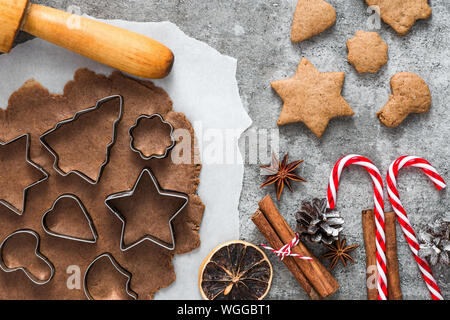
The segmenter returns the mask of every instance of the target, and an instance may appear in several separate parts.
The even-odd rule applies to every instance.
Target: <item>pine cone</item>
[[[436,220],[425,229],[418,232],[418,238],[420,245],[419,256],[426,259],[432,266],[439,264],[450,265],[450,213],[446,213],[443,217]]]
[[[338,239],[339,234],[343,228],[344,219],[336,212],[331,213],[327,208],[327,199],[320,199],[314,198],[310,204],[310,202],[303,202],[300,209],[296,214],[297,226],[297,232],[299,232],[302,237],[314,243],[321,243],[330,244]]]

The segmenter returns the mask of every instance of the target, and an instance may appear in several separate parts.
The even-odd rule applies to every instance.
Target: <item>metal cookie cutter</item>
[[[93,265],[99,260],[103,258],[108,258],[116,270],[120,272],[123,275],[128,278],[127,282],[126,283],[126,292],[129,296],[135,300],[138,299],[138,294],[132,290],[130,288],[130,283],[132,276],[130,272],[129,272],[120,265],[110,253],[103,253],[92,261],[87,268],[83,279],[84,292],[86,296],[89,300],[94,300],[87,287],[87,277],[90,270]]]
[[[122,251],[128,250],[138,245],[144,241],[148,240],[169,250],[175,250],[175,239],[172,224],[172,220],[185,208],[189,201],[188,195],[180,192],[162,189],[157,180],[149,168],[144,168],[141,172],[132,190],[117,193],[109,195],[105,200],[106,206],[121,220],[122,224],[120,247]],[[141,179],[146,173],[151,179],[159,195],[183,199],[184,201],[181,207],[173,214],[169,220],[169,225],[172,243],[171,245],[151,235],[146,235],[142,238],[129,246],[125,246],[124,241],[124,235],[126,224],[126,220],[110,201],[120,198],[123,198],[132,196],[141,180]]]
[[[142,159],[147,160],[154,159],[152,158],[161,159],[166,158],[169,152],[175,145],[175,139],[173,135],[174,129],[173,125],[169,122],[165,121],[161,115],[156,113],[155,114],[149,115],[142,115],[138,117],[134,125],[130,128],[128,132],[130,139],[130,146],[131,150],[139,154]],[[139,124],[142,119],[152,119],[156,117],[159,118],[162,123],[168,125],[170,128],[170,136],[172,143],[170,146],[166,147],[164,154],[161,155],[153,154],[149,156],[148,157],[144,155],[142,151],[134,147],[134,140],[133,131]]]
[[[91,217],[80,199],[76,195],[72,194],[62,194],[55,200],[51,208],[46,211],[42,217],[42,226],[45,232],[50,235],[66,239],[71,240],[89,243],[96,243],[98,238],[98,234],[97,233]],[[46,223],[46,218],[48,214],[52,212],[55,208],[56,204],[63,198],[67,198],[72,199],[77,203],[83,213],[85,217],[88,222],[93,238],[94,239],[87,239],[61,234],[51,231]]]
[[[0,141],[0,146],[5,146],[16,142],[21,139],[26,138],[26,147],[25,158],[27,163],[31,165],[36,169],[40,171],[44,176],[44,177],[29,185],[23,190],[23,199],[22,210],[20,210],[6,200],[4,199],[0,199],[0,203],[4,205],[17,214],[20,215],[24,214],[27,193],[28,189],[48,179],[49,175],[45,170],[32,161],[29,156],[30,140],[30,136],[28,133],[17,137],[10,141],[5,143]]]
[[[42,135],[40,136],[40,140],[43,146],[51,153],[54,158],[53,168],[61,175],[65,177],[66,176],[72,173],[77,175],[89,183],[94,185],[98,183],[101,177],[103,171],[105,167],[109,161],[110,150],[114,144],[116,140],[116,135],[117,125],[120,121],[122,117],[123,113],[123,99],[121,95],[114,95],[98,100],[95,106],[87,109],[82,110],[76,113],[72,118],[61,121],[56,124],[55,127],[47,131]],[[119,116],[113,123],[112,140],[107,146],[106,151],[106,156],[105,160],[99,168],[98,177],[95,181],[80,171],[78,170],[73,170],[66,172],[61,169],[58,164],[59,160],[59,156],[50,146],[45,140],[46,136],[54,132],[64,124],[74,121],[79,118],[80,115],[93,111],[97,109],[103,104],[117,98],[118,98],[120,103]]]
[[[8,272],[14,272],[20,270],[22,270],[29,279],[34,283],[39,285],[43,285],[49,282],[53,278],[55,271],[53,264],[48,260],[48,258],[41,254],[39,250],[40,244],[40,239],[39,234],[32,230],[28,229],[21,229],[12,233],[5,238],[0,245],[0,267],[3,271]],[[3,247],[7,240],[15,235],[22,233],[27,233],[32,235],[37,239],[35,250],[35,255],[46,263],[49,267],[51,271],[50,277],[46,280],[41,280],[37,278],[30,272],[24,267],[9,268],[6,265],[3,258]]]

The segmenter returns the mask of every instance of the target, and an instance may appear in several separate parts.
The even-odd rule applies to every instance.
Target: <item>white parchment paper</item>
[[[236,59],[221,54],[206,44],[187,36],[175,25],[169,22],[149,23],[132,22],[117,20],[110,20],[105,22],[137,32],[153,38],[167,45],[175,54],[175,64],[172,72],[166,79],[153,81],[165,90],[174,102],[174,110],[185,113],[195,127],[198,140],[202,141],[211,129],[220,134],[224,130],[232,130],[239,135],[251,125],[251,120],[242,105],[235,76],[237,65]],[[221,242],[239,238],[239,217],[238,206],[242,183],[244,169],[242,164],[234,163],[230,164],[204,163],[201,175],[201,182],[198,192],[206,206],[200,233],[202,243],[200,248],[190,253],[176,256],[174,262],[177,279],[171,286],[157,293],[155,299],[200,299],[197,285],[198,267],[208,252]],[[98,73],[109,75],[112,69],[39,39],[35,39],[15,47],[9,54],[0,55],[0,106],[6,109],[8,97],[28,79],[34,78],[53,93],[62,94],[64,85],[73,78],[74,71],[82,67],[86,67]],[[222,139],[209,139],[207,143],[200,144],[201,151],[214,149],[213,143],[220,150]]]

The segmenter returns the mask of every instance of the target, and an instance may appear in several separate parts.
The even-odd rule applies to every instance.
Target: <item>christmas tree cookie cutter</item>
[[[22,205],[22,210],[17,208],[5,199],[0,199],[0,203],[2,204],[15,213],[21,216],[24,213],[27,195],[28,190],[34,186],[48,179],[49,175],[46,171],[31,160],[29,155],[30,143],[30,134],[27,133],[19,136],[7,142],[0,142],[0,146],[5,146],[16,142],[24,138],[26,139],[26,147],[25,158],[26,162],[42,173],[43,177],[24,188],[22,198],[23,198]]]
[[[151,115],[140,115],[136,120],[135,125],[131,126],[128,132],[130,139],[130,146],[131,150],[139,154],[142,159],[146,160],[150,160],[155,158],[158,159],[163,159],[167,157],[169,152],[175,145],[175,139],[173,134],[174,130],[173,125],[169,122],[165,121],[161,114],[156,113]],[[155,118],[158,118],[162,124],[167,125],[170,129],[170,133],[169,135],[171,140],[171,144],[166,147],[164,152],[160,154],[153,154],[146,156],[143,151],[135,147],[134,142],[135,138],[133,132],[145,118],[150,120]]]
[[[51,153],[54,158],[53,167],[59,174],[65,177],[72,173],[77,175],[92,185],[96,185],[99,181],[102,175],[103,171],[105,167],[109,162],[110,158],[110,150],[115,143],[116,139],[116,133],[118,124],[122,118],[123,114],[123,97],[120,95],[111,95],[113,96],[106,97],[97,101],[95,106],[82,110],[76,113],[73,117],[59,122],[51,129],[47,131],[42,135],[40,137],[41,144]],[[94,180],[82,172],[78,170],[71,170],[68,172],[66,172],[59,167],[59,156],[51,147],[45,140],[46,136],[54,132],[63,125],[76,120],[82,115],[100,108],[100,106],[114,99],[119,99],[119,114],[118,118],[114,121],[113,125],[112,136],[111,142],[106,146],[106,155],[105,160],[100,167],[98,172],[98,176],[96,180]]]
[[[88,243],[97,243],[98,235],[91,217],[85,207],[81,200],[76,195],[67,193],[59,196],[54,202],[51,208],[44,213],[42,217],[41,222],[43,228],[46,233],[53,236],[69,240],[78,241]],[[63,199],[73,199],[77,204],[81,210],[89,225],[90,230],[93,237],[93,239],[87,239],[58,233],[50,230],[46,222],[46,218],[55,208],[58,202]]]
[[[129,272],[120,265],[110,253],[103,253],[97,257],[90,263],[85,272],[83,280],[84,293],[88,300],[95,300],[91,294],[88,288],[87,282],[87,278],[92,266],[101,259],[108,258],[111,263],[116,270],[127,278],[126,287],[125,286],[127,295],[136,300],[138,299],[138,294],[132,290],[131,290],[130,286],[130,282],[132,277],[131,273]]]
[[[175,248],[175,238],[172,223],[173,219],[185,208],[189,201],[189,196],[186,194],[181,192],[169,190],[165,190],[161,188],[158,181],[149,168],[143,168],[132,189],[128,191],[124,191],[109,195],[105,200],[105,205],[121,220],[122,224],[120,244],[120,248],[122,251],[126,251],[134,247],[147,240],[148,240],[168,250],[173,251]],[[171,245],[151,235],[147,234],[135,242],[129,245],[125,245],[124,240],[124,236],[126,225],[126,220],[117,208],[113,205],[112,200],[133,196],[142,178],[146,173],[150,178],[159,195],[182,199],[183,203],[176,212],[172,214],[168,222],[171,236]]]
[[[22,270],[29,279],[34,283],[38,285],[43,285],[49,282],[53,277],[55,273],[55,269],[53,265],[40,251],[40,238],[38,233],[30,229],[20,229],[10,234],[1,242],[0,247],[0,267],[3,271],[8,272],[13,272],[17,271]],[[44,280],[40,280],[34,275],[25,267],[19,267],[11,268],[6,265],[3,256],[3,249],[6,242],[12,237],[18,234],[24,234],[22,233],[30,234],[36,238],[35,255],[44,262],[45,262],[50,269],[50,275],[48,279]]]

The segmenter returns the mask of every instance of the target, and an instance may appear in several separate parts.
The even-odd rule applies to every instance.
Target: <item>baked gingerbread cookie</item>
[[[380,15],[383,21],[392,27],[399,35],[405,35],[411,28],[417,20],[429,18],[432,12],[427,0],[366,0],[366,3],[370,6],[378,6],[380,10]]]
[[[345,77],[345,72],[320,72],[307,59],[302,58],[298,66],[296,74],[292,77],[288,79],[275,81],[271,83],[272,87],[282,99],[284,103],[281,113],[277,122],[278,125],[283,125],[291,123],[302,122],[319,138],[322,136],[330,120],[335,117],[344,116],[351,116],[355,113],[345,99],[341,96],[341,92]]]
[[[293,20],[291,34],[291,42],[299,42],[311,38],[328,29],[336,22],[336,13],[334,7],[324,0],[299,0],[296,7]]]
[[[388,60],[388,47],[377,32],[367,32],[360,30],[356,32],[355,36],[347,41],[348,57],[348,61],[354,66],[358,73],[376,73]]]
[[[396,74],[392,77],[390,82],[392,93],[392,95],[389,95],[389,100],[376,115],[384,125],[391,128],[399,125],[410,113],[424,113],[428,111],[431,105],[431,94],[428,86],[424,80],[414,73],[406,72],[401,72]]]

